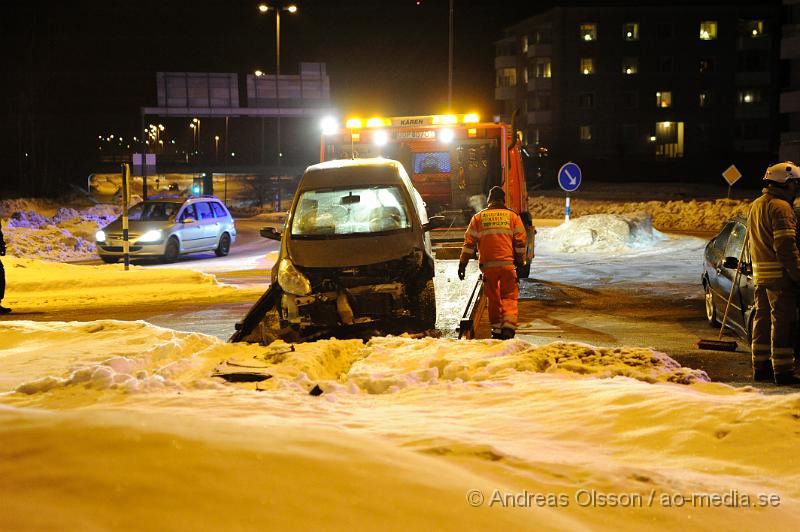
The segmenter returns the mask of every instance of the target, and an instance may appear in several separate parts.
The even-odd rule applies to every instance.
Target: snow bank
[[[158,304],[173,306],[194,300],[207,301],[223,298],[230,302],[252,299],[263,291],[263,286],[241,288],[219,283],[214,275],[185,269],[171,268],[147,268],[131,265],[127,272],[122,264],[108,265],[74,265],[30,259],[23,259],[6,256],[3,260],[6,272],[7,290],[3,302],[12,308],[16,314],[44,310],[55,312],[61,309],[83,309]]]
[[[120,208],[114,205],[100,204],[81,209],[59,206],[53,203],[40,200],[5,200],[0,207],[0,217],[7,217],[3,227],[9,255],[22,258],[36,258],[52,261],[66,261],[95,258],[95,250],[94,233],[115,219],[120,213]]]
[[[650,215],[645,212],[631,215],[617,215],[605,214],[589,215],[568,221],[554,228],[542,228],[537,231],[537,250],[572,253],[577,252],[619,252],[627,250],[656,247],[668,237],[653,229]]]
[[[681,201],[622,202],[584,199],[573,197],[570,204],[571,218],[575,219],[592,214],[618,214],[627,215],[644,212],[651,216],[653,226],[662,231],[674,230],[691,231],[718,231],[727,220],[736,215],[745,215],[750,205],[749,200],[722,199],[702,201],[693,200]],[[565,199],[556,197],[534,196],[529,198],[528,206],[534,218],[564,218]]]
[[[0,322],[0,392],[0,475],[0,497],[13,511],[0,513],[0,529],[166,528],[363,529],[385,528],[458,530],[507,526],[517,529],[678,528],[690,521],[712,529],[794,528],[800,517],[800,463],[794,459],[800,395],[771,396],[704,381],[702,373],[679,367],[664,354],[636,348],[605,349],[566,342],[538,346],[519,341],[376,338],[369,342],[330,340],[291,346],[278,342],[268,346],[229,344],[208,336],[172,331],[137,322],[45,323]],[[274,378],[258,383],[229,383],[208,377],[221,359],[268,366]],[[709,506],[704,496],[727,497],[729,503]],[[633,497],[631,505],[610,502],[607,495]],[[550,496],[550,504],[526,500],[526,494]],[[777,501],[754,509],[761,494]],[[308,394],[311,384],[324,388],[320,398]],[[197,512],[206,501],[213,501],[214,511]]]

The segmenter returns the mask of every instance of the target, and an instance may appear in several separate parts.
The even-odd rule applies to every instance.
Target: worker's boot
[[[753,381],[759,381],[772,382],[774,379],[774,374],[771,363],[767,363],[765,364],[758,364],[753,367]]]
[[[497,332],[493,330],[491,332],[491,338],[494,339],[504,339],[502,332]]]
[[[504,339],[511,339],[515,337],[515,330],[511,328],[503,328],[501,334],[501,338]]]
[[[11,308],[0,306],[0,315],[7,314],[11,313]]]
[[[775,384],[780,385],[800,385],[800,380],[797,376],[790,372],[784,373],[775,373],[774,378]]]

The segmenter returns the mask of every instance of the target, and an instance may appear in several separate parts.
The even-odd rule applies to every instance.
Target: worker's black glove
[[[461,281],[465,279],[466,263],[460,263],[458,267],[458,277]]]
[[[0,241],[0,256],[5,256],[6,254],[6,246],[4,242]]]

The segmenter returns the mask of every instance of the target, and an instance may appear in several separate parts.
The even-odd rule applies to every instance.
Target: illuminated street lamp
[[[219,142],[220,138],[219,135],[215,135],[214,139],[215,141],[215,162],[218,162],[218,156]]]
[[[195,132],[196,136],[196,150],[199,155],[200,149],[201,139],[200,135],[201,129],[201,121],[197,118],[193,118],[191,126]]]
[[[260,13],[265,14],[270,11],[274,11],[276,15],[276,100],[278,108],[280,107],[279,83],[280,69],[280,19],[281,11],[285,11],[291,14],[295,14],[298,9],[296,5],[290,4],[279,8],[271,6],[265,3],[263,3],[258,6]],[[278,113],[277,122],[277,141],[278,163],[280,165],[282,155],[281,150],[280,119],[280,113]]]

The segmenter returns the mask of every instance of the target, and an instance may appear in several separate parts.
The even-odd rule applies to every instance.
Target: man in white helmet
[[[753,267],[755,310],[752,343],[753,380],[774,380],[776,384],[799,384],[800,380],[794,374],[794,341],[792,333],[797,307],[797,290],[800,283],[800,253],[796,242],[797,222],[793,207],[794,200],[800,190],[800,169],[793,162],[774,164],[767,169],[764,179],[766,185],[761,196],[753,202],[748,212],[749,250]]]

